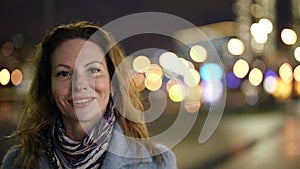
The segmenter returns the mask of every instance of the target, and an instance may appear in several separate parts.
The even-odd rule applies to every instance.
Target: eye
[[[72,75],[72,73],[67,71],[58,71],[60,72],[56,73],[56,77],[62,77],[60,78],[67,77],[68,77]]]
[[[100,72],[100,69],[98,68],[91,68],[88,70],[90,73],[94,73],[92,74]]]

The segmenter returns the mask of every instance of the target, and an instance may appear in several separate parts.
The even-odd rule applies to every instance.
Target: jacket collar
[[[147,163],[152,162],[152,158],[150,154],[146,148],[143,144],[137,141],[129,141],[132,140],[128,138],[124,135],[119,123],[116,120],[112,136],[110,143],[110,145],[102,166],[105,166],[111,168],[120,168],[127,165],[140,163],[143,162]]]

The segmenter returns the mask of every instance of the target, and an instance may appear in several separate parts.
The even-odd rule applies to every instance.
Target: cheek
[[[55,98],[55,96],[60,96],[67,95],[69,92],[71,87],[70,86],[68,83],[59,83],[55,81],[54,80],[51,84],[51,90],[52,94]]]
[[[105,79],[96,79],[95,81],[95,85],[94,87],[96,92],[100,92],[104,94],[108,94],[109,96],[111,89],[110,84],[110,80],[108,79],[103,80]]]

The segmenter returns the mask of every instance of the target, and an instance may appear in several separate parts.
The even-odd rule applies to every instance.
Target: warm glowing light
[[[154,77],[153,79],[157,79],[156,81],[152,81],[152,78],[152,77],[149,78],[147,77],[144,82],[146,88],[151,91],[155,91],[159,89],[160,89],[160,88],[162,85],[162,79],[160,78],[156,78]]]
[[[294,70],[294,79],[298,82],[300,82],[300,65],[298,65]]]
[[[199,45],[197,45],[193,46],[190,50],[190,56],[193,61],[198,62],[204,62],[206,60],[207,56],[207,51],[204,47]]]
[[[185,97],[185,89],[182,85],[178,84],[174,84],[176,85],[171,86],[168,92],[169,94],[169,98],[174,102],[179,102],[183,101],[183,100]]]
[[[300,96],[300,82],[295,82],[294,88],[297,95]]]
[[[150,65],[150,60],[145,56],[139,56],[135,58],[133,62],[133,68],[136,72],[140,72],[141,73],[145,72],[145,70],[147,70]]]
[[[249,76],[249,81],[252,85],[257,86],[262,82],[263,78],[263,74],[260,69],[256,68],[254,68],[250,71]]]
[[[23,76],[22,77],[22,73],[19,69],[15,69],[11,74],[11,80],[14,85],[17,86],[21,84]]]
[[[178,57],[175,53],[171,52],[164,52],[164,53],[160,55],[159,60],[160,65],[165,69],[169,71],[174,72],[175,69],[178,61]]]
[[[281,38],[284,43],[288,45],[292,45],[296,43],[297,39],[297,35],[295,31],[291,29],[287,28],[286,28],[282,30],[281,34]]]
[[[2,69],[0,72],[0,83],[5,86],[6,85],[9,83],[10,79],[10,74],[8,70],[6,69]]]
[[[223,72],[221,66],[217,65],[219,64],[211,63],[207,63],[203,65],[200,69],[200,73],[201,79],[203,79],[205,81],[216,81],[221,80],[223,76]]]
[[[262,44],[266,43],[266,42],[268,38],[268,36],[265,30],[264,31],[264,27],[258,23],[253,23],[250,28],[250,31],[252,35],[256,41],[257,43],[261,43]]]
[[[140,73],[138,73],[134,75],[133,80],[135,84],[135,88],[136,87],[138,91],[141,91],[145,89],[145,85],[144,82],[145,78],[144,74]]]
[[[151,64],[145,72],[146,77],[148,78],[148,76],[153,76],[154,73],[154,76],[159,76],[157,77],[162,78],[163,74],[162,68],[158,65],[156,64]],[[157,80],[159,79],[156,79],[153,81]]]
[[[243,54],[245,50],[245,46],[243,42],[239,39],[235,38],[233,38],[229,40],[227,46],[229,52],[234,55],[241,55]]]
[[[200,84],[194,87],[190,87],[186,88],[186,97],[190,100],[194,100],[199,101],[201,97],[201,91]]]
[[[291,65],[289,63],[285,63],[281,65],[279,69],[279,75],[283,81],[287,83],[291,83],[293,79],[293,71]]]
[[[294,56],[297,61],[300,62],[300,47],[297,47],[294,52]]]
[[[257,18],[259,18],[263,17],[264,13],[264,10],[262,6],[258,4],[252,4],[250,8],[250,11],[253,16]]]
[[[293,87],[292,89],[292,83],[287,83],[282,80],[283,79],[278,78],[277,81],[277,87],[275,91],[273,92],[273,96],[279,100],[281,101],[285,101],[291,97]]]
[[[243,78],[248,74],[249,70],[249,64],[247,63],[248,62],[242,59],[240,59],[234,64],[233,69],[233,71],[235,75],[239,78]]]
[[[198,112],[201,106],[201,102],[200,101],[192,100],[186,100],[184,103],[184,107],[186,111],[190,113],[194,113]]]
[[[8,41],[7,43],[6,41],[2,47],[2,52],[4,56],[8,56],[12,55],[13,51],[14,51],[14,47],[12,42]]]
[[[277,86],[277,78],[273,76],[268,76],[264,79],[263,86],[263,87],[266,92],[271,94],[276,90]]]
[[[183,78],[184,78],[184,81],[187,86],[193,87],[199,84],[200,80],[200,75],[198,71],[194,69],[188,69],[190,70],[186,73],[185,74]]]
[[[176,74],[184,76],[188,71],[189,73],[189,65],[188,61],[183,58],[178,58],[178,61],[176,67],[175,65],[176,69],[174,71]]]
[[[271,21],[265,18],[263,18],[259,20],[259,24],[263,27],[261,28],[264,28],[265,33],[270,34],[271,33],[273,29],[273,25]]]

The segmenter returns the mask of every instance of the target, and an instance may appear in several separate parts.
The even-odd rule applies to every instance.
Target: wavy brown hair
[[[107,66],[109,70],[110,78],[115,82],[112,83],[114,90],[114,100],[117,105],[118,109],[116,116],[125,136],[136,138],[140,138],[145,144],[154,161],[161,164],[165,159],[159,154],[159,150],[149,141],[149,135],[147,127],[144,121],[143,111],[144,109],[140,99],[139,93],[131,80],[129,68],[122,64],[122,71],[117,71],[118,67],[126,57],[122,49],[117,45],[109,34],[94,24],[87,22],[76,22],[66,25],[62,25],[49,32],[42,42],[38,45],[34,54],[31,60],[31,66],[33,73],[32,81],[30,85],[29,92],[24,98],[22,105],[22,109],[20,120],[16,132],[12,135],[19,138],[21,150],[18,155],[18,159],[22,159],[23,163],[22,167],[28,169],[31,167],[37,168],[40,155],[45,152],[44,145],[46,133],[50,124],[52,124],[59,115],[59,111],[56,105],[51,100],[51,80],[50,76],[51,72],[51,56],[55,49],[62,43],[71,39],[80,38],[92,41],[99,45],[105,51],[107,51],[106,56]]]

